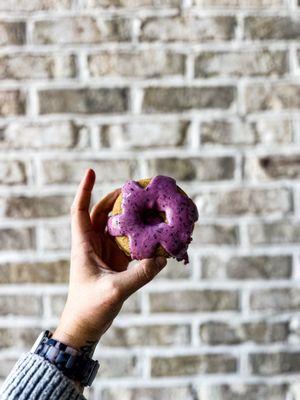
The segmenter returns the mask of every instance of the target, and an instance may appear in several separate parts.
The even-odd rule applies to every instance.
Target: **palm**
[[[107,232],[103,231],[98,231],[95,229],[89,233],[89,237],[88,239],[92,247],[92,251],[85,254],[90,264],[92,263],[96,266],[102,268],[107,266],[110,270],[115,271],[122,271],[127,269],[130,259],[119,248],[114,240]],[[104,267],[103,262],[105,265]]]

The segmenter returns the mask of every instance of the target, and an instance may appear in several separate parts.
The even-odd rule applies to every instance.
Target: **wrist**
[[[92,333],[82,328],[71,326],[61,323],[60,323],[55,330],[52,336],[52,338],[69,346],[79,351],[84,352],[87,356],[92,357],[95,349],[100,339],[98,335]]]
[[[83,391],[84,386],[90,386],[95,378],[99,367],[99,363],[93,360],[83,351],[78,351],[60,340],[54,338],[52,333],[49,331],[44,331],[39,335],[30,352],[38,355],[51,363],[66,376],[73,381],[80,391]],[[66,336],[64,336],[64,341],[66,342]]]

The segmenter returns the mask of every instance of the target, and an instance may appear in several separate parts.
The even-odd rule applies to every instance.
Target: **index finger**
[[[91,169],[87,169],[86,173],[79,186],[71,208],[72,222],[72,242],[81,241],[83,236],[86,232],[90,231],[92,226],[89,212],[89,208],[92,190],[95,182],[95,172]]]
[[[73,212],[80,211],[88,211],[89,209],[91,194],[95,181],[95,174],[94,170],[90,169],[88,169],[77,190],[72,206],[72,210]]]

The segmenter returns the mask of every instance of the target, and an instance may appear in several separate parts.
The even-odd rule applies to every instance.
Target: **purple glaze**
[[[192,200],[177,191],[176,182],[173,178],[165,176],[159,175],[154,177],[146,188],[142,188],[136,181],[131,180],[124,184],[122,188],[122,214],[109,217],[107,226],[109,234],[113,236],[126,236],[129,238],[131,257],[135,259],[152,258],[159,243],[168,253],[179,261],[183,260],[186,265],[189,261],[187,251],[188,246],[192,239],[191,236],[194,224],[198,217],[198,212],[196,207]],[[157,212],[165,212],[167,222],[163,222],[159,217],[152,216],[151,211],[146,220],[143,216],[145,212],[153,209]]]

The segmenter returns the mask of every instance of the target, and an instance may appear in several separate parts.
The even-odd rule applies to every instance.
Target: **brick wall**
[[[86,167],[96,169],[97,179],[94,201],[129,178],[147,177],[158,173],[172,175],[196,201],[200,215],[191,250],[191,264],[187,267],[172,261],[159,277],[129,300],[98,348],[101,365],[99,375],[89,399],[110,400],[233,400],[300,400],[300,189],[298,179],[300,175],[300,2],[287,0],[0,0],[0,278],[0,377],[4,378],[17,357],[30,346],[41,329],[55,326],[66,296],[70,239],[68,211],[77,185]]]

